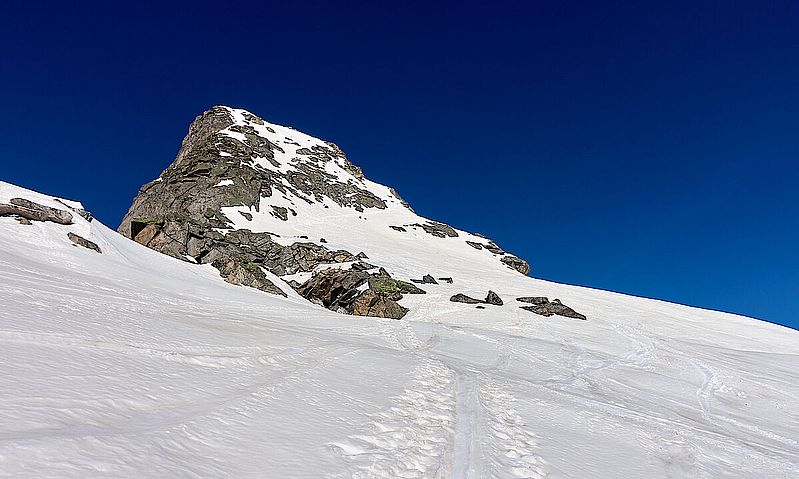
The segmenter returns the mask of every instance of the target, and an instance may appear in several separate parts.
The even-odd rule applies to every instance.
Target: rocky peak
[[[376,281],[350,281],[363,274],[343,275],[344,280],[331,283],[331,273],[312,281],[322,267],[339,264],[338,269],[349,270],[354,263],[366,258],[365,245],[401,240],[392,234],[404,234],[418,243],[441,242],[466,250],[466,255],[473,255],[476,242],[483,243],[481,257],[497,256],[496,266],[529,273],[528,263],[503,251],[491,241],[416,215],[394,190],[368,180],[337,145],[264,120],[247,111],[217,105],[194,119],[174,161],[158,178],[142,187],[119,227],[121,233],[153,249],[185,261],[214,265],[227,281],[282,295],[289,284],[309,299],[328,294],[330,284],[357,285],[358,291],[335,291],[348,300],[331,308],[353,314],[399,317],[408,309],[393,304],[402,296],[379,289]],[[383,268],[379,275],[406,284],[408,278],[395,279]],[[347,247],[333,248],[328,241]]]

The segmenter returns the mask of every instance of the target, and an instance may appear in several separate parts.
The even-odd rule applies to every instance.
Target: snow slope
[[[398,276],[418,277],[420,271],[454,278],[453,284],[421,285],[429,294],[408,296],[400,302],[412,310],[402,321],[347,316],[330,312],[291,293],[287,299],[225,283],[212,267],[188,264],[150,250],[99,224],[76,216],[74,226],[0,220],[0,477],[195,477],[342,478],[346,477],[537,478],[706,478],[791,478],[799,476],[799,334],[792,330],[739,316],[532,279],[505,267],[491,254],[466,246],[463,238],[435,238],[417,229],[402,234],[384,226],[403,223],[410,210],[389,207],[364,219],[355,211],[335,211],[315,226],[310,214],[282,223],[281,235],[319,233],[334,247],[360,250]],[[590,319],[583,321],[539,316],[519,309],[515,296],[557,297]],[[492,288],[506,303],[483,310],[446,300],[457,291],[482,298]],[[62,207],[50,197],[0,182],[0,203],[19,196],[53,207]],[[70,244],[68,230],[98,243],[103,254]]]

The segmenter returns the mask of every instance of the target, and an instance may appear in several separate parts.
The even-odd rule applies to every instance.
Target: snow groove
[[[401,395],[393,398],[390,407],[370,416],[370,428],[366,432],[349,436],[347,440],[328,444],[331,451],[348,462],[351,469],[351,475],[330,475],[326,477],[381,478],[391,477],[408,478],[430,478],[449,477],[449,462],[455,419],[455,379],[452,371],[436,361],[428,361],[414,368],[409,375],[414,378]]]
[[[536,454],[537,443],[535,434],[529,430],[521,417],[515,409],[516,398],[497,382],[483,376],[479,389],[479,397],[484,410],[487,436],[484,440],[484,444],[492,469],[489,477],[496,478],[521,478],[540,479],[548,477],[544,459]]]

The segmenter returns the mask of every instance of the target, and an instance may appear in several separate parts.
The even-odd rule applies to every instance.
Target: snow
[[[799,476],[799,334],[791,329],[735,315],[533,279],[506,268],[495,255],[469,247],[464,240],[487,242],[460,230],[458,238],[437,238],[409,225],[404,233],[387,228],[425,221],[395,202],[384,210],[353,211],[326,200],[327,208],[294,200],[291,206],[298,214],[284,221],[269,215],[274,196],[252,211],[253,221],[226,213],[237,225],[295,240],[327,238],[329,248],[367,253],[367,262],[384,267],[401,278],[453,276],[453,284],[420,284],[426,295],[407,295],[400,303],[412,310],[400,321],[348,316],[330,312],[305,300],[286,287],[288,299],[225,283],[213,267],[186,263],[154,252],[125,238],[96,221],[88,223],[76,214],[74,226],[35,222],[27,226],[0,216],[0,477],[30,478],[153,477],[254,477],[631,478],[791,478]],[[514,298],[524,296],[557,298],[590,318],[586,321],[540,316],[521,310]],[[483,298],[489,288],[497,292],[506,304],[481,309],[447,300],[455,292]],[[19,196],[53,207],[64,207],[51,197],[0,182],[0,202]],[[276,136],[304,145],[311,141],[296,130],[265,124]],[[70,230],[99,244],[103,255],[71,244],[66,235]],[[365,180],[370,190],[390,198],[388,189]]]
[[[234,185],[234,181],[230,179],[224,179],[222,180],[221,180],[216,184],[213,186],[216,187],[229,186]]]

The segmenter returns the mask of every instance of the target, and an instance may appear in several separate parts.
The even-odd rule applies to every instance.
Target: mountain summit
[[[175,160],[157,179],[143,186],[119,228],[119,232],[153,249],[182,260],[212,264],[230,282],[285,296],[286,285],[333,310],[368,316],[402,317],[408,309],[396,304],[405,294],[424,294],[408,281],[425,277],[431,271],[452,282],[452,271],[436,262],[396,260],[397,250],[443,251],[453,263],[468,263],[489,258],[496,268],[514,270],[526,275],[531,270],[527,262],[502,250],[495,242],[418,216],[393,189],[368,180],[335,144],[320,140],[287,127],[271,124],[244,110],[218,106],[195,118]]]

